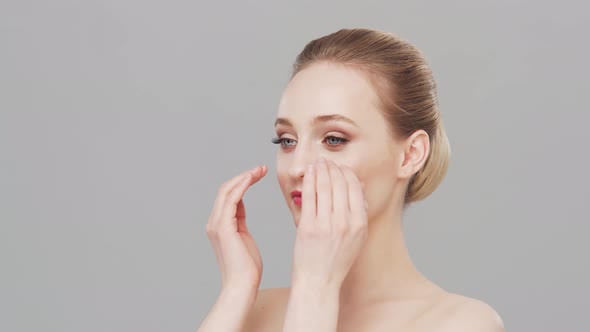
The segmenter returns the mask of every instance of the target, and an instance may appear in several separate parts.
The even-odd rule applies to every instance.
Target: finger
[[[329,223],[332,211],[332,193],[331,182],[327,164],[324,159],[320,159],[316,166],[317,173],[316,178],[317,207],[317,223]]]
[[[367,211],[366,212],[365,200],[363,191],[362,186],[360,182],[357,177],[351,169],[345,166],[342,169],[345,177],[347,181],[349,201],[349,206],[351,213],[363,218],[353,218],[353,220],[365,220]]]
[[[329,161],[328,166],[331,181],[332,185],[332,190],[333,212],[337,214],[342,215],[349,211],[349,202],[348,193],[347,182],[342,171],[338,165],[333,161]]]
[[[242,199],[238,202],[237,207],[236,218],[237,228],[237,232],[249,233],[248,232],[248,228],[246,224],[246,211],[244,206],[243,199]]]
[[[231,191],[233,187],[235,187],[238,183],[244,179],[249,171],[247,171],[225,182],[219,187],[217,195],[215,200],[214,205],[209,222],[214,225],[215,225],[220,218],[223,206],[227,197]]]
[[[251,185],[255,184],[267,174],[268,168],[265,164],[261,167],[259,166],[253,170],[251,170],[251,172],[253,175],[252,181]]]
[[[222,208],[222,213],[221,218],[222,222],[232,223],[236,218],[241,217],[245,218],[245,210],[242,203],[241,208],[238,212],[238,205],[242,200],[245,193],[248,188],[262,178],[266,174],[264,168],[260,169],[257,169],[256,172],[251,173],[247,173],[245,178],[234,187],[227,197]]]
[[[232,223],[236,216],[237,212],[237,203],[240,201],[241,197],[237,197],[238,195],[246,190],[252,181],[254,175],[248,173],[233,189],[228,195],[225,199],[222,207],[220,217],[218,222],[220,226],[224,224]]]
[[[299,225],[301,226],[301,223],[309,222],[313,222],[316,217],[316,192],[315,185],[316,179],[315,168],[313,164],[310,164],[307,168],[304,177],[302,187],[302,208],[301,217]]]
[[[242,193],[236,206],[236,210],[235,217],[237,218],[238,224],[239,225],[240,220],[245,220],[246,217],[246,213],[243,202],[243,194],[245,193]],[[253,176],[253,177],[249,186],[251,186],[259,181],[260,179],[266,175],[267,167],[264,165],[261,172]]]
[[[223,207],[228,196],[239,183],[245,179],[248,174],[259,174],[259,170],[260,166],[254,168],[246,171],[241,174],[236,176],[222,184],[218,191],[218,193],[214,205],[212,215],[209,222],[216,223],[220,218],[222,213]]]

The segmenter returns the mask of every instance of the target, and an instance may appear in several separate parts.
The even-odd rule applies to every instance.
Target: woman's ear
[[[403,146],[403,154],[402,161],[399,172],[399,178],[404,179],[408,179],[422,168],[426,161],[429,154],[430,147],[429,136],[424,130],[417,130],[404,141]]]

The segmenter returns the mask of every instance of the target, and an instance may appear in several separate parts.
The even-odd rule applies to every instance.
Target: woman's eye
[[[293,142],[295,142],[295,140],[286,138],[273,138],[272,141],[273,144],[280,144],[281,146],[286,147],[293,145]],[[287,145],[285,144],[286,142],[287,144]]]
[[[290,146],[295,145],[295,140],[287,138],[282,138],[281,140],[280,138],[280,142],[283,146],[287,147]]]
[[[339,145],[344,144],[348,142],[348,139],[343,138],[335,136],[327,136],[326,139],[327,142],[329,142],[329,145]],[[335,144],[330,144],[333,143]]]
[[[323,142],[325,142],[330,146],[337,146],[346,144],[349,140],[345,138],[334,136],[326,136],[326,137]],[[276,137],[272,139],[272,143],[275,144],[280,144],[282,147],[287,148],[295,145],[296,141],[296,140],[291,139],[287,138],[280,138]]]

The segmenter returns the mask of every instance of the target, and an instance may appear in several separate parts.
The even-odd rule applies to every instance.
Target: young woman
[[[402,231],[402,214],[408,204],[425,198],[434,191],[446,173],[451,152],[437,105],[436,84],[422,52],[407,41],[390,33],[368,29],[343,29],[308,43],[296,59],[292,76],[282,96],[275,125],[277,150],[276,171],[280,186],[297,228],[293,260],[291,287],[258,290],[263,267],[260,254],[248,231],[242,197],[247,189],[267,174],[267,166],[256,167],[225,182],[219,190],[206,230],[216,254],[222,277],[222,289],[218,299],[197,331],[303,331],[307,332],[348,331],[504,331],[502,321],[493,308],[481,301],[448,292],[431,282],[416,269],[409,256]]]

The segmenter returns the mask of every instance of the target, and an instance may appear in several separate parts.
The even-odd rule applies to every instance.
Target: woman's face
[[[290,193],[294,190],[302,191],[303,176],[307,165],[314,162],[320,157],[333,161],[338,165],[345,165],[351,168],[364,186],[364,191],[369,207],[369,220],[379,215],[394,203],[394,195],[397,184],[397,173],[403,154],[403,146],[388,134],[387,123],[378,108],[378,97],[369,82],[362,73],[354,69],[331,63],[317,63],[301,71],[290,81],[281,98],[275,127],[277,137],[282,141],[278,146],[276,158],[277,177],[284,197],[293,215],[295,223],[298,226],[301,207],[294,202]]]

